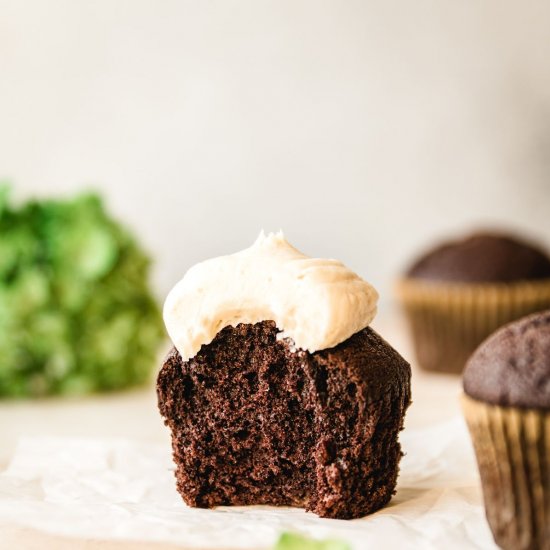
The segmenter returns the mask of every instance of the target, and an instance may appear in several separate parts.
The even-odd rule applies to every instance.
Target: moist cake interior
[[[277,338],[278,330],[272,321],[226,327],[190,361],[184,363],[175,348],[168,356],[158,378],[159,407],[171,432],[178,490],[187,504],[199,507],[258,504],[301,506],[323,517],[344,518],[360,517],[385,505],[394,493],[401,453],[398,436],[410,398],[410,367],[393,348],[368,327],[334,348],[314,353],[292,350],[288,342]]]

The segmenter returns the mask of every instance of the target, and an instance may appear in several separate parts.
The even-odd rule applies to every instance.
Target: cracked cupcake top
[[[463,381],[465,393],[475,399],[497,405],[544,409],[550,409],[550,310],[534,314],[507,325],[497,331],[481,344],[469,360],[465,368]]]

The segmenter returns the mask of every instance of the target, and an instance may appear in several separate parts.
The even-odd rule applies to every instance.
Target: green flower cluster
[[[82,195],[70,200],[32,200],[17,208],[9,204],[7,188],[0,188],[0,396],[34,396],[50,394],[75,394],[118,389],[145,382],[148,378],[164,334],[159,308],[151,293],[148,281],[149,261],[132,236],[106,213],[98,196],[91,194]]]

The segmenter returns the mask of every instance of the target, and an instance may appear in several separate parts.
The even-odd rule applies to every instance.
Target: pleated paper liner
[[[497,545],[506,550],[550,550],[550,411],[497,406],[484,403],[463,395],[462,405],[473,443],[479,468],[487,518]]]
[[[461,373],[468,358],[480,343],[500,326],[531,313],[550,308],[550,279],[529,282],[472,284],[468,283],[442,283],[409,278],[399,281],[396,287],[397,294],[404,308],[412,333],[417,359],[421,367],[427,370],[457,373]]]

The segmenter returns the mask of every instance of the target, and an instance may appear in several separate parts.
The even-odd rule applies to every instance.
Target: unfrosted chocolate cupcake
[[[527,317],[501,328],[479,347],[468,362],[464,374],[464,387],[463,408],[472,438],[480,471],[487,517],[497,544],[507,550],[550,549],[550,310]]]
[[[550,307],[550,258],[540,247],[515,237],[496,233],[477,233],[461,240],[447,242],[429,251],[417,260],[398,283],[397,290],[404,307],[411,329],[418,361],[421,367],[436,371],[461,373],[468,357],[485,338],[500,326],[528,314]]]

